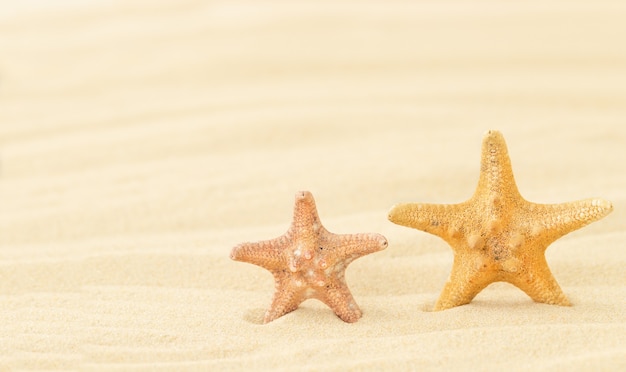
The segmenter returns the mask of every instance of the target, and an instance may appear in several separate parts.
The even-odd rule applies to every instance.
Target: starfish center
[[[518,250],[524,243],[525,239],[521,234],[515,233],[512,234],[501,233],[494,235],[487,234],[482,236],[479,234],[472,235],[469,240],[469,246],[474,250],[478,250],[481,257],[479,266],[484,266],[488,262],[495,266],[501,271],[509,273],[517,272],[520,262],[516,254]]]
[[[297,286],[323,286],[326,284],[328,277],[326,271],[328,265],[323,255],[322,254],[323,248],[320,247],[316,249],[312,247],[298,246],[293,252],[289,262],[289,269],[294,275],[294,279]]]

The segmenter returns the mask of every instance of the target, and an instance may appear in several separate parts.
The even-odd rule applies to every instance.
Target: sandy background
[[[169,370],[304,369],[450,369],[617,370],[626,368],[626,226],[626,3],[622,1],[317,1],[75,1],[46,1],[0,2],[0,369]],[[615,203],[613,214],[554,243],[546,253],[552,271],[574,306],[567,308],[536,304],[512,285],[497,283],[486,289],[469,305],[437,313],[429,312],[440,293],[452,263],[452,250],[437,237],[391,224],[385,219],[388,208],[398,202],[457,203],[470,197],[477,183],[482,133],[496,128],[505,134],[520,191],[529,201],[551,203],[599,196]],[[345,324],[320,302],[307,300],[298,310],[265,326],[259,324],[273,292],[272,275],[259,267],[229,260],[229,251],[236,243],[273,238],[285,232],[290,222],[295,191],[312,190],[323,224],[334,233],[379,232],[389,238],[389,249],[357,260],[347,270],[347,281],[365,316],[356,324]]]

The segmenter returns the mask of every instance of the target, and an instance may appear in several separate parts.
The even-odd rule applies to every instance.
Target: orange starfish
[[[283,235],[275,239],[253,243],[244,243],[237,246],[232,250],[230,257],[234,260],[255,264],[269,270],[274,276],[276,289],[270,309],[265,314],[264,323],[270,322],[294,310],[305,300],[314,298],[326,303],[344,322],[355,322],[363,315],[347,286],[344,275],[347,265],[359,257],[387,248],[387,240],[380,234],[337,235],[329,232],[321,225],[312,193],[304,191],[296,193],[293,221],[289,230]]]
[[[567,203],[547,205],[528,202],[520,195],[515,182],[506,144],[502,135],[496,131],[487,131],[483,140],[480,178],[476,191],[470,199],[460,204],[444,205],[422,204],[400,204],[393,207],[388,214],[389,220],[397,224],[418,229],[439,236],[451,246],[454,252],[454,259],[451,274],[433,310],[442,310],[469,303],[480,291],[493,282],[500,281],[509,282],[524,291],[536,302],[568,306],[570,303],[552,275],[545,259],[545,251],[550,244],[559,238],[607,215],[613,208],[610,202],[600,199],[590,199]]]

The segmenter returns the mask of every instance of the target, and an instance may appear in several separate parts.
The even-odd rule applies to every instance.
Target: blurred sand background
[[[443,369],[622,370],[626,369],[626,225],[626,1],[195,1],[0,1],[0,369],[165,370],[231,370],[256,368],[282,370]],[[566,308],[533,303],[522,291],[499,282],[485,289],[470,305],[435,313],[429,311],[439,295],[452,264],[452,250],[439,238],[388,223],[385,212],[396,202],[456,203],[469,198],[477,184],[482,134],[489,129],[500,129],[506,138],[521,195],[534,202],[553,203],[598,196],[614,202],[615,211],[606,218],[555,242],[547,251],[548,264],[574,307]],[[320,302],[307,300],[298,310],[267,325],[259,324],[273,293],[272,275],[259,267],[229,260],[230,249],[239,242],[273,238],[285,232],[291,219],[295,191],[312,190],[323,224],[333,233],[380,232],[391,242],[387,250],[356,260],[347,270],[347,281],[365,316],[357,323],[345,324]]]

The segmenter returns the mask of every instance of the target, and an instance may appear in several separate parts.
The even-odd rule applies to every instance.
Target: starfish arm
[[[343,261],[346,266],[351,262],[359,257],[385,249],[388,245],[386,238],[382,235],[373,233],[353,234],[347,234],[337,235],[330,233],[320,235],[319,245],[319,249],[328,252],[324,263],[329,266],[335,265],[338,262]]]
[[[303,237],[304,238],[315,235],[320,228],[323,228],[319,217],[313,195],[307,191],[300,191],[296,193],[291,231],[294,231],[296,239]]]
[[[523,291],[536,302],[565,306],[570,306],[571,304],[565,295],[552,274],[543,255],[542,255],[535,260],[532,265],[528,265],[512,280],[507,280]]]
[[[441,294],[434,307],[433,311],[438,311],[447,309],[462,305],[467,304],[481,291],[495,280],[494,276],[489,274],[487,266],[483,264],[484,260],[480,255],[471,255],[455,254],[452,270],[450,276],[443,289]]]
[[[481,157],[481,167],[478,186],[476,192],[478,194],[486,193],[484,194],[500,195],[507,198],[514,198],[519,196],[506,143],[503,136],[499,131],[490,130],[485,133],[483,139]]]
[[[231,259],[238,261],[254,264],[270,270],[274,270],[283,267],[285,261],[284,252],[291,244],[290,233],[287,234],[275,239],[255,242],[242,243],[233,248],[230,255]]]
[[[274,273],[275,277],[276,288],[270,308],[266,312],[264,318],[264,323],[268,323],[286,314],[295,310],[306,298],[303,294],[301,288],[293,286],[291,280],[288,276],[288,274],[282,274],[279,272]]]
[[[546,240],[545,247],[557,239],[590,223],[600,219],[609,214],[614,209],[611,203],[602,199],[587,199],[574,202],[558,204],[552,204],[544,205],[531,203],[529,213],[533,218],[528,221],[532,221],[533,225],[529,227],[530,233]]]
[[[339,318],[346,322],[351,323],[355,322],[363,315],[359,307],[355,301],[344,280],[340,279],[332,281],[326,285],[323,294],[320,295],[318,299],[328,305]]]
[[[388,219],[392,222],[396,224],[421,230],[438,236],[449,242],[455,237],[459,236],[459,230],[460,226],[456,226],[451,222],[456,218],[461,217],[464,213],[465,203],[459,204],[433,204],[411,203],[398,204],[392,207],[388,214]]]

